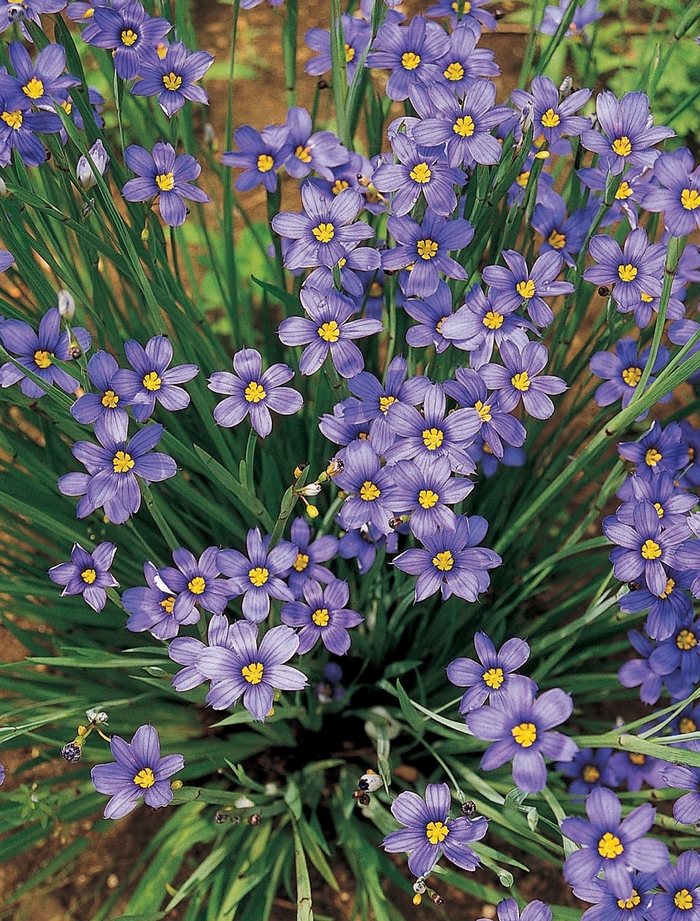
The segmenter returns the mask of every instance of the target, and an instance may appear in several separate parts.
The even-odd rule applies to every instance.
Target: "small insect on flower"
[[[381,788],[383,784],[383,782],[379,774],[370,769],[358,779],[357,787],[362,791],[369,793],[375,792]]]

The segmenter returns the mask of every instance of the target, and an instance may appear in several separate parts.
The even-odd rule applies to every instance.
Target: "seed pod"
[[[610,294],[610,288],[607,286],[601,286],[598,288],[598,292],[599,296],[604,297],[608,297]]]
[[[462,814],[466,816],[471,819],[476,813],[476,804],[472,801],[467,801],[462,804],[461,809]]]
[[[72,764],[78,763],[82,757],[82,747],[73,743],[70,743],[63,746],[60,751],[61,756],[69,763]]]
[[[261,824],[261,816],[258,814],[251,814],[247,820],[248,824],[252,826],[257,826]]]

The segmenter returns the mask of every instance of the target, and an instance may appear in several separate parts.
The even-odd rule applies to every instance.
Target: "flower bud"
[[[82,747],[74,743],[70,743],[63,746],[60,751],[61,756],[69,763],[72,764],[78,763],[82,757]]]
[[[73,319],[75,315],[75,302],[70,292],[64,289],[63,289],[58,292],[57,299],[57,304],[60,315],[62,319],[69,321]]]
[[[96,181],[95,174],[91,165],[86,156],[82,155],[79,159],[76,168],[76,176],[81,186],[84,190],[88,190],[96,185]],[[110,158],[105,149],[102,141],[98,139],[89,150],[89,154],[98,173],[103,176],[110,162]]]

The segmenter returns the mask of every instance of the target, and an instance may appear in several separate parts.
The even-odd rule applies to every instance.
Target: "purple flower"
[[[106,150],[102,141],[98,138],[90,148],[88,152],[90,159],[85,155],[81,155],[76,165],[76,177],[82,188],[87,191],[95,186],[97,182],[96,175],[103,176],[109,166],[110,158]]]
[[[368,319],[350,320],[351,315],[355,312],[356,306],[351,300],[334,291],[320,293],[311,288],[302,288],[300,295],[303,306],[310,318],[290,317],[281,322],[278,332],[279,338],[285,345],[292,346],[308,345],[301,357],[298,370],[304,375],[310,375],[318,371],[329,353],[336,369],[342,377],[351,378],[362,370],[364,363],[361,351],[351,340],[375,334],[383,329],[380,321]]]
[[[200,669],[199,662],[202,651],[207,648],[201,641],[192,637],[177,637],[168,645],[168,655],[174,662],[186,666],[176,673],[172,681],[173,688],[180,693],[194,689],[207,681],[207,677]],[[232,626],[224,614],[217,614],[212,616],[209,622],[207,634],[208,647],[222,647],[233,649],[234,645],[231,636]]]
[[[22,0],[21,4],[8,4],[0,7],[0,32],[3,32],[18,21],[23,34],[28,41],[32,41],[24,22],[29,20],[41,26],[40,13],[54,13],[64,9],[67,0]],[[12,8],[17,5],[21,6],[21,17],[17,20],[14,15],[10,19],[10,12],[17,13]]]
[[[499,404],[502,411],[510,412],[517,406],[521,399],[528,414],[537,419],[547,419],[554,413],[554,406],[548,395],[560,393],[567,389],[566,383],[559,377],[539,374],[546,365],[548,358],[547,348],[541,343],[530,342],[521,352],[516,345],[506,340],[501,343],[500,351],[505,367],[493,364],[484,365],[479,371],[487,387],[499,391]]]
[[[343,13],[341,17],[347,73],[347,84],[351,83],[356,69],[361,58],[371,39],[371,28],[369,23],[360,18]],[[305,65],[305,73],[318,76],[328,72],[332,69],[331,46],[331,38],[329,30],[318,28],[311,28],[305,34],[306,45],[317,54],[310,58]]]
[[[18,40],[9,44],[9,56],[22,92],[36,107],[54,111],[54,102],[59,102],[67,97],[66,91],[72,87],[80,84],[80,80],[68,75],[62,76],[66,66],[66,53],[62,45],[49,44],[39,52],[34,65],[28,52]]]
[[[104,351],[99,350],[90,359],[87,367],[89,379],[98,392],[86,392],[70,406],[71,415],[82,424],[93,424],[99,419],[106,429],[116,437],[128,420],[128,416],[125,407],[131,404],[118,389],[114,383],[114,377],[119,367],[114,357]]]
[[[158,142],[154,145],[152,153],[137,145],[130,145],[125,152],[125,159],[128,166],[138,177],[127,182],[122,189],[122,194],[127,201],[144,201],[158,194],[161,218],[170,226],[179,226],[184,223],[187,215],[187,209],[183,199],[204,203],[212,201],[205,192],[190,184],[200,176],[201,168],[193,156],[186,154],[176,156],[175,150],[170,143]]]
[[[494,770],[512,759],[513,781],[519,789],[527,793],[537,793],[544,788],[547,778],[544,756],[558,760],[570,760],[579,749],[574,741],[562,733],[553,731],[553,727],[567,720],[573,711],[572,697],[559,688],[552,688],[535,699],[532,680],[516,675],[511,678],[508,690],[504,695],[492,698],[491,706],[483,706],[469,712],[466,718],[468,728],[477,738],[493,742],[482,756],[480,766],[482,770]]]
[[[643,207],[650,212],[663,212],[665,226],[672,235],[678,237],[689,234],[700,226],[700,167],[695,168],[692,153],[685,147],[669,153],[661,153],[654,163],[653,174],[663,187],[647,192],[642,201]]]
[[[45,146],[36,134],[60,132],[62,124],[55,112],[41,111],[31,111],[32,100],[23,92],[18,80],[5,73],[0,75],[0,166],[7,166],[11,161],[11,151],[16,148],[25,166],[36,166],[45,162],[47,155]],[[0,6],[0,20],[5,8]]]
[[[363,622],[363,618],[356,612],[346,607],[350,596],[350,590],[347,582],[335,579],[324,587],[308,578],[302,587],[304,601],[293,601],[282,605],[281,620],[289,626],[300,628],[298,654],[302,655],[313,649],[320,637],[325,647],[334,655],[343,655],[349,651],[351,640],[348,629]]]
[[[383,840],[382,847],[390,853],[409,852],[408,867],[410,872],[418,877],[428,876],[442,855],[464,870],[473,871],[479,864],[479,859],[469,844],[482,839],[488,831],[488,821],[482,816],[472,819],[465,816],[450,819],[451,798],[448,784],[427,784],[424,799],[410,791],[404,791],[395,798],[391,806],[392,815],[404,828],[390,833]]]
[[[104,608],[107,599],[106,588],[119,586],[118,582],[109,571],[117,549],[116,545],[109,542],[102,542],[96,546],[92,554],[78,543],[74,544],[71,551],[71,562],[59,564],[48,569],[48,576],[54,583],[65,586],[61,596],[82,594],[84,600],[94,611],[99,612]]]
[[[285,164],[292,152],[288,139],[288,132],[286,126],[268,126],[260,133],[249,125],[243,125],[234,132],[234,140],[241,150],[223,153],[221,160],[224,165],[245,170],[233,184],[238,191],[249,191],[262,183],[268,193],[274,192],[277,187],[277,170]]]
[[[130,744],[117,735],[111,737],[110,748],[116,762],[94,766],[90,772],[94,790],[111,796],[104,811],[104,817],[110,819],[121,818],[131,812],[141,797],[151,808],[160,808],[169,804],[173,797],[169,777],[184,768],[184,757],[178,754],[160,757],[160,741],[157,731],[150,725],[143,725],[137,729]]]
[[[654,640],[662,640],[668,638],[693,612],[692,602],[684,590],[688,588],[693,578],[692,574],[670,568],[664,593],[659,597],[645,588],[636,589],[618,599],[618,605],[623,613],[640,613],[648,609],[648,615],[644,627],[647,634]]]
[[[205,701],[215,709],[225,709],[232,706],[243,696],[243,706],[257,719],[263,723],[272,708],[275,690],[300,690],[307,685],[307,679],[299,670],[283,664],[297,652],[299,639],[294,630],[286,626],[277,626],[267,631],[258,647],[258,627],[246,621],[237,621],[229,629],[230,647],[216,646],[203,649],[198,660],[198,667],[212,682]]]
[[[557,252],[551,251],[539,256],[529,271],[524,256],[514,250],[503,250],[502,255],[509,268],[493,265],[485,267],[482,273],[483,280],[498,294],[498,302],[504,312],[518,307],[524,302],[531,320],[539,327],[546,327],[553,321],[553,312],[543,298],[569,294],[575,289],[569,282],[559,282],[555,280],[562,267],[562,257]]]
[[[614,791],[601,787],[592,791],[586,799],[585,809],[589,820],[569,816],[561,824],[562,833],[583,847],[567,856],[564,867],[564,876],[571,886],[587,886],[603,869],[606,883],[619,899],[629,899],[632,894],[632,870],[658,871],[668,863],[667,846],[657,839],[646,839],[642,836],[651,829],[656,811],[650,804],[644,804],[632,810],[626,818],[621,821],[621,805]]]
[[[692,687],[684,682],[679,671],[672,671],[666,675],[661,675],[651,664],[651,657],[658,645],[648,637],[636,630],[630,630],[627,635],[632,647],[644,658],[627,660],[618,671],[618,679],[623,686],[628,688],[640,686],[640,698],[643,703],[653,705],[658,701],[664,683],[674,699],[681,699],[691,693]]]
[[[332,268],[363,240],[374,237],[374,230],[365,222],[353,222],[362,206],[362,197],[352,189],[346,189],[330,200],[309,181],[301,186],[302,203],[305,213],[281,212],[272,219],[273,230],[280,235],[294,240],[285,254],[285,265],[292,271],[302,268],[322,265]]]
[[[287,602],[294,600],[292,593],[283,580],[287,572],[296,560],[297,554],[297,546],[283,540],[268,552],[267,547],[269,540],[264,541],[258,528],[248,530],[246,545],[248,557],[234,549],[226,549],[218,551],[217,562],[221,572],[231,578],[232,597],[243,595],[242,612],[246,619],[258,624],[268,616],[270,609],[270,597]]]
[[[603,17],[603,12],[597,9],[598,0],[587,0],[577,8],[565,34],[567,38],[579,37],[585,27]],[[538,29],[543,34],[553,35],[562,21],[564,15],[573,2],[578,2],[578,0],[559,0],[559,7],[549,6],[545,9],[543,20]]]
[[[198,560],[190,551],[184,548],[179,548],[173,551],[173,559],[176,567],[165,567],[158,570],[161,583],[176,596],[172,611],[175,620],[183,623],[197,605],[214,614],[222,613],[232,595],[232,591],[228,580],[221,579],[218,564],[218,548],[212,546],[205,549]]]
[[[295,414],[304,403],[301,394],[290,388],[281,386],[293,377],[294,373],[286,364],[276,363],[262,373],[262,355],[255,349],[242,349],[233,356],[234,373],[226,372],[214,372],[208,381],[208,388],[216,393],[229,394],[214,408],[214,418],[218,425],[233,427],[249,415],[252,427],[262,437],[269,435],[272,428],[270,409],[285,415]]]
[[[149,16],[140,2],[132,1],[118,7],[95,7],[93,18],[94,28],[90,33],[83,31],[83,39],[94,46],[114,50],[114,67],[118,76],[126,80],[134,79],[139,73],[141,60],[155,49],[172,27],[166,19]]]
[[[629,792],[638,792],[645,781],[651,788],[658,789],[663,787],[661,772],[667,763],[656,758],[636,752],[618,751],[610,757],[610,767],[615,780],[615,785],[626,783]]]
[[[693,621],[691,616],[680,625],[675,635],[657,643],[656,648],[650,653],[649,664],[653,671],[662,676],[672,696],[676,699],[680,699],[690,694],[693,688],[700,680],[700,621]]]
[[[647,433],[637,442],[618,444],[618,453],[625,459],[635,464],[637,476],[646,477],[656,476],[665,470],[673,476],[688,464],[688,446],[683,440],[682,430],[678,423],[671,422],[663,430],[656,419]]]
[[[610,352],[598,352],[593,355],[590,362],[590,369],[592,373],[606,381],[596,389],[594,397],[598,406],[605,407],[615,402],[622,396],[622,409],[626,408],[635,394],[649,357],[650,346],[643,350],[640,357],[637,353],[637,343],[631,338],[624,337],[616,342],[614,355]],[[669,350],[660,346],[652,369],[655,374],[668,363],[670,356]],[[651,385],[655,379],[652,375],[649,379],[647,386]],[[640,421],[648,414],[647,410],[636,421]],[[670,393],[662,401],[671,399]]]
[[[112,381],[119,391],[131,403],[135,419],[139,422],[144,422],[152,415],[157,400],[167,411],[175,411],[188,407],[191,398],[179,385],[194,378],[199,370],[195,364],[183,364],[172,368],[168,367],[173,357],[173,347],[167,336],[159,335],[149,339],[144,349],[136,340],[128,340],[124,345],[125,355],[133,369],[121,369],[114,374]]]
[[[556,763],[556,769],[562,771],[564,778],[571,779],[569,786],[569,793],[578,797],[586,795],[599,786],[614,787],[617,783],[616,776],[611,767],[610,760],[612,749],[608,748],[593,749],[587,748],[578,751],[570,761],[564,761]]]
[[[397,553],[398,537],[397,532],[385,535],[371,524],[345,532],[339,539],[339,556],[344,559],[356,559],[358,572],[362,575],[370,570],[375,561],[378,550],[384,546],[387,553]]]
[[[469,688],[463,695],[459,707],[460,713],[465,714],[484,704],[490,696],[492,701],[506,696],[511,683],[510,676],[528,660],[530,653],[530,648],[527,642],[518,638],[512,638],[506,641],[498,652],[490,638],[481,630],[474,635],[474,644],[479,662],[463,657],[454,660],[447,666],[447,676],[449,681],[458,687]],[[536,685],[529,679],[524,679],[530,682],[532,689],[536,692]]]
[[[444,384],[445,392],[455,400],[460,407],[474,409],[479,415],[481,422],[479,433],[488,448],[498,459],[502,459],[507,446],[520,447],[525,441],[527,432],[521,422],[500,409],[498,398],[489,394],[486,385],[476,370],[457,367],[455,371],[455,380],[447,380]]]
[[[382,467],[379,457],[366,440],[359,440],[350,443],[347,447],[344,458],[344,470],[333,478],[336,485],[346,493],[347,497],[343,503],[338,519],[341,526],[346,529],[358,527],[369,522],[379,531],[386,534],[390,531],[389,521],[395,514],[395,497],[396,491],[393,468],[388,466]]]
[[[411,100],[422,117],[412,130],[413,138],[419,144],[429,148],[441,148],[444,144],[449,167],[470,166],[474,163],[490,165],[499,162],[501,154],[501,144],[491,134],[492,129],[512,115],[512,111],[504,106],[494,106],[497,86],[490,80],[477,79],[469,82],[460,102],[451,90],[440,84],[417,88],[411,94]]]
[[[652,902],[652,891],[658,886],[656,874],[643,872],[633,872],[631,877],[632,883],[632,893],[629,899],[619,899],[611,890],[606,880],[593,879],[585,884],[577,885],[573,891],[577,898],[593,904],[594,907],[587,909],[582,916],[581,921],[649,921],[652,917],[649,913]]]
[[[126,628],[133,632],[149,631],[156,639],[164,640],[177,636],[180,626],[199,622],[200,612],[194,605],[180,604],[175,611],[176,594],[164,581],[161,575],[162,570],[158,570],[152,562],[148,561],[144,565],[143,569],[147,587],[130,588],[123,592],[121,600],[125,610],[131,615],[126,624]]]
[[[622,312],[636,311],[643,310],[645,299],[648,304],[654,296],[660,296],[666,250],[664,244],[649,244],[646,232],[642,227],[629,232],[622,249],[612,237],[605,235],[597,235],[590,240],[589,251],[598,264],[586,269],[583,274],[584,279],[598,285],[609,285],[613,287],[612,295]]]
[[[607,208],[607,212],[601,223],[601,227],[616,223],[626,218],[632,228],[637,228],[639,221],[638,206],[643,200],[645,193],[657,187],[647,168],[631,167],[626,172],[615,193],[612,205]],[[584,186],[602,194],[593,197],[591,204],[601,206],[609,177],[607,170],[601,167],[590,167],[577,170],[577,174]]]
[[[499,902],[497,909],[497,915],[498,921],[552,921],[552,910],[545,904],[539,900],[535,900],[529,903],[523,910],[521,915],[514,899],[506,899]],[[482,918],[477,921],[488,921]]]
[[[629,164],[641,167],[651,167],[659,154],[651,146],[676,134],[673,130],[651,124],[648,96],[641,92],[626,93],[619,101],[611,91],[604,91],[596,98],[596,115],[602,131],[586,130],[581,133],[581,143],[587,149],[599,154],[604,168],[614,175],[619,175]]]
[[[290,533],[291,542],[297,547],[297,557],[293,564],[289,573],[288,582],[289,587],[293,594],[295,599],[299,599],[302,595],[303,586],[308,579],[312,579],[317,582],[329,583],[335,578],[331,572],[320,564],[332,560],[338,552],[339,546],[338,538],[332,535],[323,535],[311,541],[311,530],[305,519],[297,516],[292,522]]]
[[[479,30],[483,29],[492,30],[496,29],[496,20],[492,13],[482,8],[492,1],[489,0],[452,0],[437,0],[437,4],[426,11],[426,15],[435,18],[450,17],[450,23],[455,31],[459,31],[461,25],[466,24]]]
[[[700,821],[700,768],[673,764],[664,764],[662,770],[662,779],[667,786],[675,789],[691,791],[677,799],[673,807],[673,816],[677,823],[689,825],[694,825]],[[690,750],[696,752],[700,749],[698,739],[689,741],[686,745]]]
[[[105,514],[114,524],[121,524],[138,511],[141,499],[137,476],[148,484],[162,481],[176,475],[177,469],[175,461],[168,455],[160,453],[150,453],[160,440],[163,432],[162,424],[149,425],[138,432],[127,442],[127,425],[123,424],[118,431],[111,432],[98,425],[95,431],[100,446],[84,441],[75,442],[71,452],[87,469],[87,473],[69,473],[59,478],[58,489],[66,496],[83,496],[76,508],[76,517],[84,518],[101,506]]]
[[[389,463],[395,463],[399,460],[421,458],[427,462],[446,455],[454,472],[469,474],[476,469],[466,450],[481,426],[482,420],[477,410],[469,408],[459,409],[446,414],[446,398],[444,386],[436,382],[426,389],[423,404],[423,414],[414,407],[403,403],[394,403],[389,407],[388,420],[398,437],[387,450],[385,455]]]
[[[658,884],[666,891],[653,894],[651,911],[649,915],[650,921],[697,921],[700,917],[700,855],[691,849],[680,854],[674,868],[669,862],[657,869]]]
[[[287,111],[286,124],[288,132],[288,142],[293,150],[285,165],[288,174],[298,179],[302,179],[312,171],[332,182],[334,178],[332,169],[348,162],[349,152],[332,131],[324,131],[312,132],[312,119],[307,110],[301,107],[292,107]]]
[[[435,532],[438,527],[450,530],[455,528],[457,520],[455,514],[448,506],[459,503],[472,491],[474,483],[465,478],[455,478],[451,476],[451,466],[447,457],[442,456],[429,460],[422,458],[416,461],[402,460],[392,467],[395,484],[394,508],[396,512],[406,513],[410,514],[409,525],[411,531],[419,540],[423,540]]]
[[[23,367],[30,371],[44,382],[47,388],[55,384],[67,393],[72,393],[78,388],[78,381],[52,362],[53,357],[63,361],[70,360],[70,335],[67,331],[61,332],[61,318],[57,308],[50,308],[40,321],[38,333],[26,322],[14,319],[7,319],[0,326],[0,338],[5,349],[16,359],[17,363],[7,362],[0,367],[0,386],[7,387],[19,382],[22,392],[31,399],[37,399],[44,396],[45,389],[25,375]],[[84,353],[90,348],[91,337],[85,328],[77,327],[72,329],[72,335]]]
[[[442,333],[442,326],[444,322],[453,312],[452,294],[446,283],[440,278],[436,292],[424,298],[411,297],[404,300],[403,308],[410,317],[417,321],[419,325],[410,327],[406,333],[406,343],[415,348],[433,345],[438,355],[443,352],[449,347],[450,342]]]
[[[440,62],[442,73],[441,84],[459,96],[466,91],[470,82],[480,77],[497,77],[501,71],[494,59],[494,53],[490,49],[476,48],[482,32],[473,18],[463,16],[460,23],[456,25],[449,38],[449,44]],[[485,10],[480,12],[485,15],[490,16]],[[472,8],[477,5],[472,3]],[[430,15],[429,9],[426,15]]]
[[[480,516],[458,516],[454,530],[441,529],[423,540],[423,548],[406,550],[393,560],[393,564],[403,571],[418,576],[415,588],[414,603],[421,601],[440,590],[443,602],[453,594],[470,601],[476,601],[479,594],[489,589],[490,579],[487,570],[497,567],[502,561],[500,556],[490,549],[476,547],[486,535],[489,523]]]
[[[580,250],[598,206],[594,203],[585,208],[577,209],[567,220],[566,213],[566,203],[561,195],[544,185],[538,194],[538,202],[533,213],[531,221],[532,227],[545,238],[539,249],[540,254],[553,250],[559,253],[570,268],[575,268],[575,256]]]
[[[394,192],[391,202],[392,213],[397,216],[408,214],[422,193],[427,204],[437,214],[450,216],[457,207],[457,197],[454,189],[454,185],[463,186],[466,182],[466,176],[461,170],[448,167],[439,157],[430,155],[404,134],[396,134],[392,140],[392,148],[399,163],[381,165],[372,176],[372,184],[381,192]]]
[[[543,141],[550,147],[563,136],[577,136],[590,127],[590,118],[573,115],[590,100],[591,92],[587,89],[577,90],[565,97],[560,98],[559,90],[551,79],[545,76],[537,76],[531,82],[531,93],[516,89],[511,95],[514,103],[523,113],[531,113],[533,123],[534,141],[537,145]]]
[[[169,118],[182,108],[187,100],[207,105],[209,101],[206,92],[195,83],[204,76],[214,60],[213,56],[204,51],[190,52],[183,43],[178,41],[169,45],[163,58],[156,53],[142,59],[140,67],[140,79],[131,90],[132,94],[140,96],[158,96],[158,103]]]
[[[440,272],[451,278],[463,280],[467,278],[466,272],[460,264],[449,256],[448,252],[466,247],[473,240],[474,230],[469,222],[461,218],[449,219],[428,209],[421,225],[407,215],[400,217],[390,216],[388,220],[388,231],[400,245],[384,252],[382,264],[385,271],[393,271],[412,266],[407,280],[402,286],[406,296],[426,297],[437,292]]]
[[[444,52],[445,32],[436,24],[427,22],[423,16],[418,15],[413,17],[409,24],[405,26],[385,22],[379,29],[371,51],[367,57],[366,66],[373,68],[391,68],[391,73],[385,91],[387,96],[394,101],[400,101],[407,98],[412,87],[419,83],[430,84],[438,80],[441,73],[438,64]]]

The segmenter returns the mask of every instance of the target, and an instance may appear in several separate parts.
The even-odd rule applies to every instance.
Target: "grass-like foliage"
[[[268,12],[283,52],[288,110],[284,124],[239,124],[235,101],[259,84],[232,81],[251,65],[241,22],[261,0],[235,0],[220,10],[233,38],[230,63],[197,48],[187,3],[25,1],[0,9],[0,490],[2,628],[27,654],[0,668],[0,754],[7,768],[0,797],[0,862],[27,855],[33,869],[0,908],[6,919],[90,860],[84,822],[112,828],[134,810],[153,812],[132,867],[84,918],[264,921],[292,905],[299,921],[327,916],[335,892],[353,882],[344,917],[396,921],[454,899],[466,918],[490,902],[502,921],[696,919],[700,910],[698,706],[700,559],[695,379],[699,379],[700,170],[681,140],[698,93],[669,99],[676,62],[697,55],[698,4],[644,2],[650,28],[634,37],[635,69],[615,72],[614,93],[596,83],[626,14],[610,2],[521,3],[512,16],[525,51],[520,85],[502,87],[498,62],[480,39],[498,27],[493,4],[438,1],[409,16],[389,1],[329,2],[327,23],[305,23],[305,3],[276,0]],[[227,123],[223,144],[207,121],[209,103]],[[528,870],[560,882],[539,891]]]

